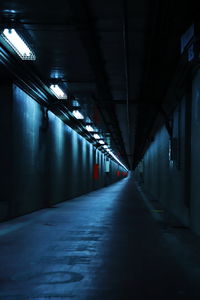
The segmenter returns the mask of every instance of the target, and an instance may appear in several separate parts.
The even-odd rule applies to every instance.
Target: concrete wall
[[[200,71],[198,71],[194,77],[190,89],[186,92],[184,97],[176,109],[173,114],[173,138],[177,138],[177,147],[176,156],[173,161],[169,159],[169,135],[164,124],[160,128],[157,132],[154,140],[149,147],[146,152],[143,159],[135,170],[135,175],[138,180],[143,183],[146,190],[150,192],[154,198],[158,199],[165,207],[179,218],[183,224],[191,226],[193,231],[200,235]]]
[[[44,116],[44,112],[41,106],[18,87],[11,84],[0,86],[1,94],[0,119],[1,165],[1,185],[0,189],[1,193],[0,202],[0,221],[30,212],[37,209],[50,206],[54,204],[104,186],[122,178],[122,176],[117,176],[117,170],[124,170],[116,163],[111,160],[111,173],[105,174],[105,157],[103,153],[95,149],[92,145],[76,132],[66,125],[56,116],[52,112],[48,112],[48,120]],[[99,163],[99,179],[93,179],[93,167],[95,163]]]
[[[191,136],[191,191],[191,223],[194,230],[200,235],[200,73],[199,70],[193,81],[192,90],[192,109]]]
[[[189,208],[187,204],[188,202],[186,198],[185,189],[186,172],[185,167],[185,141],[186,137],[185,129],[186,99],[184,98],[171,117],[172,117],[173,129],[173,146],[173,150],[172,148],[168,132],[164,124],[161,125],[148,149],[145,154],[143,159],[137,168],[135,174],[138,180],[142,180],[146,189],[153,197],[161,202],[163,206],[177,216],[185,225],[189,225]],[[172,150],[175,157],[171,157]]]

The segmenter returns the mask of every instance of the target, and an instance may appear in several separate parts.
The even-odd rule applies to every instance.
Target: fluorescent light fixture
[[[111,152],[110,151],[110,155],[123,167],[127,172],[129,170],[124,166],[126,165],[122,165],[124,164]]]
[[[75,118],[78,119],[84,119],[84,116],[77,110],[75,110],[72,112]]]
[[[99,140],[98,143],[102,144],[102,145],[106,143],[102,140]]]
[[[98,134],[94,134],[93,137],[96,139],[100,139],[100,136]]]
[[[93,132],[94,130],[92,126],[90,125],[86,125],[86,130],[89,132]]]
[[[23,40],[14,29],[4,29],[2,35],[3,37],[6,41],[15,51],[21,58],[23,60],[35,60],[36,58],[35,54],[32,51],[26,44]]]
[[[109,147],[107,145],[103,145],[103,148],[106,149]]]
[[[50,88],[54,94],[58,99],[67,99],[67,96],[61,89],[58,85],[51,85]]]

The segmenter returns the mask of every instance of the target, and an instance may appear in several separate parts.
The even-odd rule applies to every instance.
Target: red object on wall
[[[117,171],[117,176],[120,176],[120,171]]]
[[[99,180],[99,164],[94,164],[93,171],[93,179],[97,180],[98,178]]]

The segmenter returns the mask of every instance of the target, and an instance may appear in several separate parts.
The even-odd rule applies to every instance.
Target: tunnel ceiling
[[[140,158],[158,111],[158,107],[162,103],[170,81],[176,69],[177,64],[180,58],[180,37],[191,23],[193,16],[193,7],[191,1],[162,1],[142,0],[138,1],[94,0],[83,1],[75,0],[40,1],[36,0],[23,1],[17,0],[2,1],[0,4],[1,24],[2,29],[11,24],[25,32],[37,56],[37,60],[33,62],[27,62],[27,68],[48,86],[52,80],[58,78],[63,86],[87,110],[92,121],[105,132],[110,133],[113,146],[117,154],[130,168],[134,167]],[[2,67],[0,73],[1,79],[6,75]],[[15,62],[20,65],[24,62]]]

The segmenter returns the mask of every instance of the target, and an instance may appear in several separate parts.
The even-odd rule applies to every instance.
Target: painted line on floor
[[[6,234],[8,234],[12,232],[20,229],[26,225],[28,225],[26,224],[31,222],[24,222],[26,223],[22,222],[24,223],[15,224],[9,225],[11,224],[7,225],[10,227],[5,228],[1,228],[1,225],[0,228],[0,236],[2,236]],[[5,227],[5,224],[4,225]]]
[[[150,202],[148,198],[143,191],[139,184],[135,181],[136,188],[137,188],[140,194],[143,199],[143,200],[153,216],[157,221],[162,221],[163,219],[161,215],[162,214],[158,214],[158,210],[155,209],[155,208]],[[162,212],[164,212],[163,209]]]

